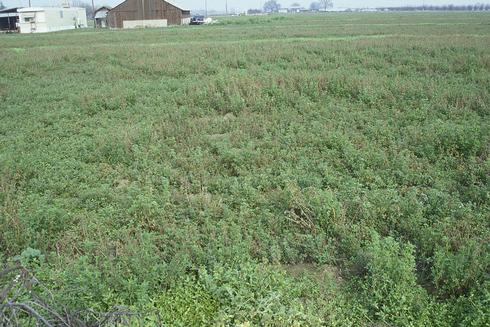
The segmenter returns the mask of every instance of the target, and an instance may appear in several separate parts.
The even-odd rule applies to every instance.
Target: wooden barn
[[[164,0],[127,0],[110,10],[107,15],[107,21],[110,28],[122,28],[129,24],[123,22],[139,21],[141,22],[156,21],[166,21],[166,24],[171,25],[184,25],[190,23],[190,10],[184,10]]]

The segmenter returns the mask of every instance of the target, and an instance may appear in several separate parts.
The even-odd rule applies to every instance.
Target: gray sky
[[[420,5],[424,3],[424,0],[366,0],[362,1],[358,0],[334,0],[334,7],[376,7],[391,6],[414,5]],[[251,8],[261,8],[266,0],[228,0],[228,8],[242,11]],[[205,0],[167,0],[170,2],[182,8],[191,10],[204,9]],[[464,4],[485,3],[490,2],[489,0],[425,0],[426,4],[438,5],[445,4],[452,4],[457,5]],[[224,11],[226,0],[207,0],[209,10],[215,9]],[[39,6],[46,5],[55,6],[60,4],[61,0],[31,0],[32,6]],[[292,3],[297,2],[306,7],[314,0],[277,0],[284,7],[289,7]],[[27,6],[29,0],[1,0],[7,7],[20,6]],[[106,4],[114,6],[124,1],[122,0],[94,0],[96,6]],[[90,3],[92,0],[81,0]]]

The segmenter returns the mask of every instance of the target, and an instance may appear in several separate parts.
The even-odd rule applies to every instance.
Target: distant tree
[[[267,12],[278,12],[281,7],[281,5],[275,0],[270,0],[266,2],[265,1],[264,7],[264,11]]]
[[[260,9],[248,9],[247,12],[248,15],[253,15],[262,13],[262,10]]]
[[[0,10],[7,8],[6,7],[3,3],[4,2],[0,1]]]
[[[72,0],[72,6],[75,7],[85,8],[86,10],[87,17],[92,18],[94,17],[94,9],[91,4],[88,3],[83,1],[84,0]]]
[[[315,1],[310,4],[310,10],[314,11],[318,11],[322,8],[322,4],[320,2],[316,1]]]
[[[322,0],[318,1],[320,2],[322,9],[327,10],[328,8],[332,8],[333,6],[333,0]]]

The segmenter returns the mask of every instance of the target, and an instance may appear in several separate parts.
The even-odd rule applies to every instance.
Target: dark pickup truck
[[[205,23],[205,17],[203,16],[194,16],[191,18],[190,25],[201,25]]]

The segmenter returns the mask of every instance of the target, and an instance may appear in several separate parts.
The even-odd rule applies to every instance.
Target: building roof
[[[183,4],[183,1],[179,0],[173,0],[169,1],[165,0],[160,0],[166,2],[176,8],[184,12],[189,12],[190,14],[190,10],[180,9],[183,7],[178,5],[180,4],[179,3]],[[125,0],[123,1],[114,7],[109,10],[115,9],[121,5],[128,0]]]
[[[55,11],[66,11],[83,10],[81,9],[85,10],[85,8],[75,7],[67,7],[69,8],[61,7],[24,7],[26,8],[21,8],[16,11],[20,13],[31,12],[51,11],[57,10]]]
[[[103,6],[95,10],[94,14],[94,18],[106,18],[107,14],[108,11],[111,10],[111,7],[105,6]]]
[[[8,8],[0,10],[0,18],[17,17],[19,16],[18,12],[16,11],[21,8],[19,7],[20,8],[15,7],[17,8]]]
[[[102,10],[110,10],[113,8],[109,6],[102,6],[98,8],[95,10],[95,14],[96,13]]]
[[[21,7],[15,7],[11,8],[5,8],[0,10],[0,13],[17,13],[17,10],[23,8]]]
[[[186,8],[186,2],[188,2],[189,1],[181,0],[168,0],[170,1],[164,0],[175,7],[180,8],[178,9],[185,8]],[[184,11],[186,11],[186,9],[181,9]]]
[[[20,13],[25,12],[31,12],[44,11],[45,9],[46,8],[38,7],[25,7],[27,8],[22,8],[18,9],[19,14]]]

